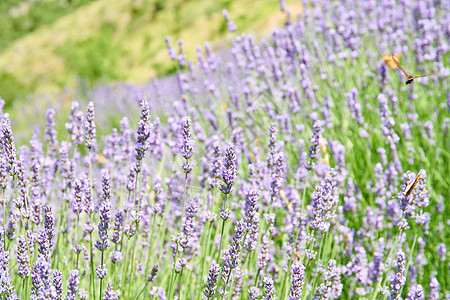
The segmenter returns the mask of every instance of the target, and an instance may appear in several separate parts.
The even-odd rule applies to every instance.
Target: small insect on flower
[[[297,259],[301,259],[301,257],[299,253],[298,252],[294,252],[293,254]]]
[[[407,188],[406,188],[404,192],[404,196],[406,196],[406,197],[410,195],[412,191],[422,176],[421,173],[419,173],[414,181],[415,182],[410,183]]]
[[[386,53],[383,56],[383,60],[386,65],[391,69],[395,69],[397,68],[397,64],[394,62],[393,58],[394,58],[398,61],[401,55],[401,53],[396,54],[392,55],[392,56]]]
[[[407,79],[405,83],[407,85],[411,84],[414,80],[414,79],[422,77],[426,77],[438,75],[440,74],[439,72],[437,73],[423,75],[415,76],[408,74],[398,62],[396,58],[392,55],[391,56],[392,58],[395,63],[399,69],[403,72]]]

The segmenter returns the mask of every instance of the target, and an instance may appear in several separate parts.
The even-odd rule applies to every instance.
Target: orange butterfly
[[[406,188],[404,192],[404,196],[406,196],[406,197],[410,195],[412,191],[418,182],[421,177],[422,179],[422,175],[419,173],[416,178],[414,182],[413,182]]]
[[[384,53],[383,56],[383,60],[386,65],[391,69],[396,69],[397,67],[397,66],[393,60],[391,55]],[[401,52],[397,54],[395,54],[392,56],[398,61],[402,53]]]
[[[395,63],[401,70],[403,72],[407,79],[405,83],[407,85],[411,84],[414,80],[414,79],[422,77],[426,77],[438,75],[440,74],[439,72],[437,73],[422,75],[417,76],[409,75],[402,67],[398,62],[392,54],[391,56],[392,58]]]

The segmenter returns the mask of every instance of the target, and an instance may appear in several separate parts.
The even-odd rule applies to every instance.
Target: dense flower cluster
[[[97,87],[72,101],[66,124],[59,124],[65,113],[54,107],[47,110],[41,131],[21,132],[14,127],[19,114],[6,114],[0,98],[0,279],[0,299],[231,299],[235,300],[258,299],[444,299],[450,296],[447,284],[449,257],[445,215],[449,214],[447,177],[449,117],[445,103],[449,104],[448,71],[449,8],[444,1],[302,1],[302,11],[296,20],[288,2],[279,1],[287,25],[274,30],[269,38],[257,43],[251,35],[238,35],[224,55],[213,52],[208,44],[197,48],[197,66],[187,55],[187,42],[166,40],[170,57],[178,68],[174,77],[137,86],[121,84]],[[407,89],[402,84],[404,77],[385,53],[394,53],[410,73],[442,72],[440,76],[418,78]],[[238,30],[230,14],[223,10],[223,29]],[[126,103],[127,117],[105,118]],[[104,124],[118,124],[112,129]]]

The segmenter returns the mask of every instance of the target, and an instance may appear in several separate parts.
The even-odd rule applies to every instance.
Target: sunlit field
[[[233,38],[231,47],[215,54],[206,43],[197,48],[197,58],[185,55],[185,41],[166,38],[167,59],[176,71],[171,79],[161,78],[142,85],[121,84],[99,85],[85,93],[66,92],[73,97],[69,114],[62,105],[49,106],[46,113],[23,121],[24,115],[11,110],[1,112],[0,174],[2,227],[0,233],[0,299],[343,299],[450,299],[449,253],[450,237],[449,222],[450,170],[449,133],[450,119],[449,64],[450,9],[447,1],[325,1],[304,1],[301,15],[293,14],[279,1],[287,22],[262,41],[239,31],[230,13],[222,13]],[[15,143],[14,123],[27,121],[29,127]],[[432,76],[409,79],[404,75],[428,75]]]

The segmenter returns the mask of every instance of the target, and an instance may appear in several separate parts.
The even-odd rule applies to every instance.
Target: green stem
[[[130,295],[130,292],[132,279],[134,267],[134,260],[135,248],[137,244],[138,232],[138,225],[136,222],[136,225],[135,242],[132,246],[131,263],[131,268],[129,281],[128,288],[128,295]]]
[[[77,246],[79,241],[79,214],[77,214],[76,227],[76,245],[74,246]],[[75,269],[78,269],[79,267],[78,262],[79,264],[79,252],[77,252],[76,257]]]
[[[102,294],[102,288],[103,278],[100,278],[100,284],[99,291],[100,289],[99,296],[99,300],[101,300]],[[103,263],[104,255],[104,251],[101,251],[101,261],[100,268],[103,269]]]
[[[220,260],[221,255],[222,243],[224,231],[224,228],[225,220],[222,220],[221,236],[220,239],[219,250],[217,260],[218,263]]]
[[[399,229],[394,247],[391,249],[388,255],[388,257],[390,260],[388,268],[385,271],[385,275],[386,275],[382,281],[380,280],[378,280],[378,282],[373,292],[372,299],[370,300],[375,300],[377,296],[378,292],[380,286],[384,286],[388,277],[389,272],[391,268],[393,260],[394,260],[391,256],[397,252],[398,242],[401,237],[401,233],[404,231],[401,229]]]
[[[187,183],[187,179],[188,173],[185,173],[185,178],[184,189],[184,193],[182,205],[182,213],[180,223],[179,232],[181,232],[182,224],[183,223],[184,211],[186,197]],[[186,160],[186,165],[188,162],[188,160]]]
[[[90,234],[90,260],[91,276],[90,285],[93,295],[94,300],[95,298],[95,281],[94,262],[93,252],[92,237],[92,231]]]
[[[174,259],[173,266],[173,271],[169,284],[169,295],[171,295],[174,288],[173,289],[173,284],[176,274],[175,270],[177,257],[178,253],[178,249],[179,245],[177,242],[177,245]],[[169,298],[170,300],[170,297]]]

